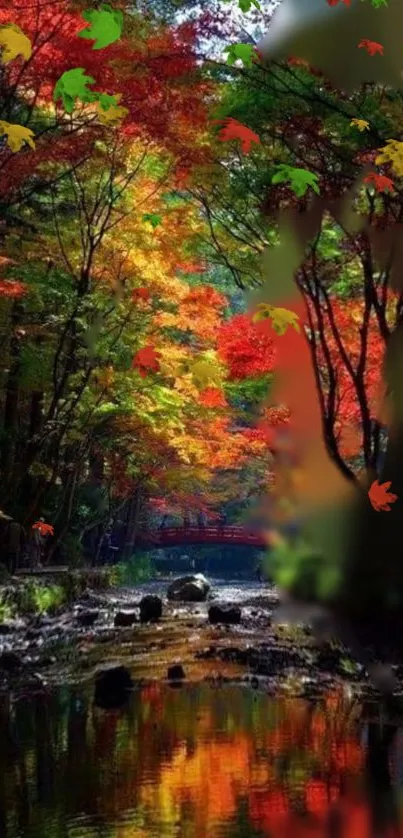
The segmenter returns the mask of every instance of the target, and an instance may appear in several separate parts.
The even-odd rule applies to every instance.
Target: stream
[[[385,770],[387,778],[375,793],[367,772],[368,738],[379,734],[380,724],[368,721],[348,682],[332,680],[317,698],[287,695],[274,680],[258,678],[253,686],[243,668],[198,655],[198,650],[222,642],[238,646],[267,635],[261,597],[276,594],[261,583],[236,580],[211,579],[215,600],[241,604],[246,615],[244,626],[224,627],[225,631],[205,625],[208,602],[182,606],[176,602],[161,624],[111,632],[113,611],[136,604],[146,592],[166,596],[167,580],[158,580],[107,595],[102,630],[81,629],[73,636],[78,658],[73,665],[46,670],[36,683],[20,684],[0,697],[0,838],[180,838],[366,838],[402,835],[403,735],[398,728]],[[135,685],[126,704],[115,710],[102,710],[93,704],[93,666],[123,660],[132,673]],[[372,833],[371,819],[380,808],[391,818],[392,804],[399,808],[400,830],[391,834],[378,825]],[[182,660],[187,678],[181,685],[166,681],[167,660]],[[99,643],[101,631],[109,632],[109,640]],[[215,678],[225,670],[227,678]]]

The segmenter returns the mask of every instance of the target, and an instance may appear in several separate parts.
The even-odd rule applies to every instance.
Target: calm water
[[[365,729],[354,720],[354,711],[339,691],[329,694],[320,706],[301,700],[277,700],[243,686],[214,687],[206,684],[175,688],[155,683],[137,689],[124,709],[107,713],[92,707],[92,690],[62,689],[44,694],[3,699],[0,705],[0,834],[2,838],[205,838],[324,838],[363,838],[401,833],[371,832],[369,797],[364,785]],[[398,736],[393,755],[394,795],[382,793],[388,804],[399,795],[398,775],[402,776],[402,744]],[[333,824],[331,833],[326,825],[330,816]]]

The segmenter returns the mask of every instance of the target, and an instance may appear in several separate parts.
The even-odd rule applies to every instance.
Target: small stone
[[[186,676],[182,664],[174,664],[170,666],[169,665],[167,673],[168,680],[173,680],[175,681],[184,680]]]

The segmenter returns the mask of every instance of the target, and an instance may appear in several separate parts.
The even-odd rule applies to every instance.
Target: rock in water
[[[142,623],[147,622],[156,622],[162,617],[162,602],[161,598],[155,595],[147,595],[140,601],[140,620]]]
[[[180,681],[185,679],[185,673],[182,664],[178,663],[170,666],[168,668],[167,674],[168,680]]]
[[[114,627],[129,627],[133,625],[137,620],[136,612],[127,610],[123,610],[117,612],[114,619]]]
[[[81,625],[85,627],[90,627],[98,620],[99,616],[99,610],[87,610],[80,613],[76,615],[77,622]]]
[[[126,702],[129,696],[129,692],[133,687],[133,682],[129,671],[123,666],[113,666],[101,669],[96,674],[95,685],[94,704],[98,707],[104,709],[111,709],[120,706]]]
[[[242,614],[241,610],[238,606],[220,605],[219,604],[210,606],[208,613],[209,622],[213,624],[221,623],[226,624],[238,624],[241,622]]]
[[[168,600],[175,600],[189,602],[196,602],[205,601],[210,590],[210,584],[206,578],[201,574],[195,574],[181,577],[170,584],[167,593]]]

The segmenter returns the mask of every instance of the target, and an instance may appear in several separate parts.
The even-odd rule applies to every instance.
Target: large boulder
[[[113,666],[102,668],[96,673],[94,702],[97,707],[104,709],[110,709],[120,707],[127,701],[130,691],[133,687],[133,682],[129,671],[123,665],[113,665]]]
[[[210,590],[210,584],[202,574],[196,574],[181,577],[170,584],[167,593],[168,600],[176,600],[190,602],[196,602],[205,601]]]
[[[149,595],[144,596],[140,602],[140,620],[142,623],[147,622],[156,622],[162,617],[162,602],[161,598],[155,595]]]
[[[217,624],[221,623],[226,624],[238,624],[241,622],[242,614],[240,607],[236,606],[213,604],[215,605],[210,606],[208,613],[209,622],[213,624]]]

